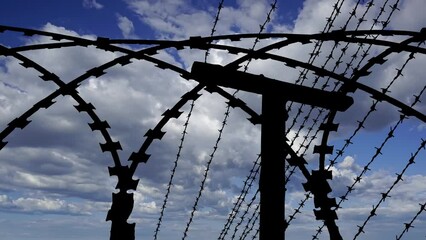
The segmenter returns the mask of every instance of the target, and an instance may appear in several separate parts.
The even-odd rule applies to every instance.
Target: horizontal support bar
[[[353,103],[353,99],[339,92],[330,92],[322,90],[289,83],[265,77],[262,75],[256,75],[235,70],[219,65],[198,62],[194,62],[191,71],[191,77],[195,80],[206,85],[217,85],[259,94],[276,94],[283,97],[287,101],[291,101],[324,108],[332,110],[343,111],[347,110]]]

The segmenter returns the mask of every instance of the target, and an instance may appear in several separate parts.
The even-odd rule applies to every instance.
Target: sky
[[[105,220],[118,179],[108,175],[108,167],[114,166],[111,155],[101,150],[99,143],[106,142],[98,130],[93,132],[87,124],[94,121],[88,115],[75,109],[76,101],[69,96],[59,96],[51,107],[38,111],[29,118],[30,122],[24,129],[16,129],[2,141],[9,142],[0,152],[0,231],[3,240],[40,239],[109,239],[110,223]],[[203,90],[192,107],[189,101],[179,110],[183,112],[178,119],[171,119],[162,130],[166,132],[161,141],[155,140],[146,152],[152,156],[146,164],[140,164],[134,177],[140,181],[134,193],[135,203],[129,222],[136,222],[136,239],[153,239],[174,164],[178,162],[157,239],[173,239],[182,238],[201,185],[205,184],[186,239],[211,239],[219,236],[260,151],[260,126],[247,122],[248,114],[238,108],[231,108],[225,123],[227,100],[218,94]],[[344,239],[353,239],[375,205],[379,207],[357,239],[393,239],[401,234],[426,201],[426,152],[420,145],[426,138],[426,123],[413,115],[400,123],[400,108],[383,101],[377,103],[366,91],[358,90],[349,94],[355,102],[346,112],[338,113],[334,121],[339,124],[338,132],[331,132],[328,144],[334,146],[333,154],[327,155],[328,160],[336,159],[336,164],[331,167],[333,178],[329,182],[333,190],[328,196],[340,198],[367,166],[368,170],[337,212],[337,222]],[[208,37],[212,32],[220,1],[206,0],[126,0],[108,1],[104,0],[44,1],[17,0],[3,1],[0,10],[0,25],[34,29],[94,40],[98,37],[114,39],[139,39],[184,40],[192,36]],[[180,74],[169,69],[163,69],[148,61],[133,59],[126,66],[116,65],[106,70],[104,76],[86,78],[77,89],[82,98],[95,106],[98,117],[108,122],[112,139],[120,142],[122,148],[119,152],[121,163],[127,166],[130,154],[137,151],[145,140],[145,133],[156,126],[165,111],[172,108],[183,95],[195,87],[196,81],[182,78]],[[369,8],[368,1],[340,0],[277,1],[277,9],[271,13],[263,32],[310,34],[322,32],[335,5],[343,3],[331,29],[336,31],[346,25],[348,30],[383,29],[381,24],[373,24],[375,17],[380,22],[390,19],[387,30],[419,31],[426,26],[426,3],[422,0],[375,0]],[[370,75],[360,78],[359,82],[378,91],[386,91],[388,95],[424,114],[426,110],[426,98],[423,92],[426,58],[419,52],[405,64],[410,54],[402,52],[388,55],[384,64],[372,66]],[[0,128],[5,129],[9,123],[59,87],[54,82],[43,82],[37,69],[24,67],[16,58],[1,55],[0,60]],[[93,46],[74,46],[53,49],[23,50],[18,53],[55,74],[66,84],[92,69],[126,54],[122,52],[105,51]],[[272,0],[224,0],[215,29],[215,35],[257,33],[271,9]],[[285,126],[291,127],[287,137],[294,151],[305,156],[310,170],[318,169],[318,154],[313,153],[314,145],[320,144],[321,130],[309,145],[302,137],[312,138],[318,127],[313,120],[319,113],[319,109],[306,106],[294,103]],[[313,65],[350,77],[353,69],[344,69],[360,45],[351,43],[343,56],[344,42],[334,48],[334,41],[324,43]],[[247,72],[293,83],[297,81],[301,70],[270,59],[255,59],[247,66]],[[286,234],[288,239],[311,239],[322,222],[315,220],[311,198],[291,222]],[[186,47],[180,50],[170,47],[156,52],[151,56],[190,72],[193,61],[204,61],[206,50]],[[259,201],[256,196],[257,182],[256,178],[225,240],[242,234]],[[8,48],[58,42],[48,37],[5,31],[0,33],[0,46]],[[297,169],[288,182],[285,205],[287,220],[307,194],[300,185],[306,181]],[[307,63],[315,44],[296,44],[268,52]],[[426,234],[426,211],[420,212],[403,239],[422,239]],[[225,65],[244,55],[211,48],[206,62]],[[235,95],[260,115],[261,111],[261,97],[250,93],[240,92]],[[255,38],[232,41],[227,39],[217,40],[215,44],[252,49]],[[389,190],[413,155],[416,164],[409,164],[401,178],[392,188],[386,201],[380,201],[382,194]],[[387,48],[381,46],[372,46],[361,66]],[[326,87],[326,78],[320,77],[316,86],[331,91],[336,81],[332,79]],[[115,45],[134,51],[153,46],[124,43]],[[269,38],[258,41],[255,50],[284,39]],[[378,39],[401,42],[406,36],[380,36]],[[309,72],[304,85],[311,87],[317,76]],[[256,223],[246,238],[252,238],[257,228]],[[303,113],[292,123],[300,106]],[[329,239],[325,230],[318,239]],[[338,157],[336,151],[343,148],[344,153]],[[358,20],[365,14],[363,21],[357,28]],[[349,137],[352,144],[345,147],[345,142]],[[367,114],[373,105],[378,110]],[[364,117],[363,128],[356,130]],[[354,8],[356,17],[349,18]],[[353,64],[358,64],[360,57],[356,57]],[[333,59],[326,62],[331,51]],[[208,165],[210,170],[202,181]],[[367,51],[367,46],[362,46],[361,51]],[[233,89],[224,89],[232,95]],[[335,67],[339,58],[342,64]],[[396,78],[399,69],[403,74]]]

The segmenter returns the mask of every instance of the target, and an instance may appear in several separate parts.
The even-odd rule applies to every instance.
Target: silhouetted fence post
[[[285,222],[285,160],[287,154],[284,146],[285,142],[285,122],[288,116],[285,107],[285,101],[283,97],[273,94],[264,93],[262,96],[261,143],[261,168],[259,184],[260,198],[260,230],[259,234],[260,240],[274,239],[279,240],[285,240],[285,230],[284,226]]]
[[[268,240],[272,239],[277,240],[284,239],[285,227],[285,195],[285,161],[286,155],[285,122],[287,118],[287,113],[285,109],[285,101],[291,101],[311,105],[333,110],[344,111],[353,104],[353,99],[341,93],[335,92],[330,92],[268,78],[261,75],[256,75],[244,72],[236,71],[235,69],[218,65],[198,62],[194,62],[191,71],[191,77],[208,87],[213,88],[217,86],[228,87],[244,91],[260,94],[262,95],[262,119],[261,152],[262,156],[261,165],[260,184],[259,189],[261,194],[260,201],[260,240]],[[317,208],[321,208],[316,212],[325,213],[333,212],[326,210],[329,208],[327,195],[322,194],[321,190],[323,185],[328,184],[324,178],[324,184],[319,186],[309,175],[307,186],[312,188]],[[338,232],[333,232],[333,236],[340,236],[337,229],[332,228]],[[317,219],[326,218],[329,216],[321,216]],[[333,222],[329,224],[334,225],[334,219]]]

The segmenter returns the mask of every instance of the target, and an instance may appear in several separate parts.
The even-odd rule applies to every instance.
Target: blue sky
[[[105,221],[117,179],[108,176],[107,167],[112,165],[111,156],[100,151],[99,143],[105,141],[98,132],[91,132],[87,125],[92,119],[74,109],[75,101],[67,97],[59,97],[54,105],[31,116],[32,122],[22,130],[17,129],[4,140],[9,143],[0,152],[0,232],[5,240],[38,239],[108,239],[110,223]],[[219,1],[169,0],[154,1],[146,0],[107,0],[44,1],[17,0],[4,2],[0,10],[0,25],[28,28],[93,39],[99,36],[115,39],[127,38],[180,40],[195,36],[210,36]],[[106,74],[98,78],[90,77],[77,90],[87,102],[93,103],[100,118],[109,122],[112,139],[120,141],[123,150],[119,152],[121,162],[125,165],[130,154],[139,148],[148,129],[155,127],[164,111],[171,108],[184,94],[195,86],[195,81],[186,81],[173,71],[160,69],[144,61],[133,60],[129,65],[108,69]],[[260,128],[246,121],[247,114],[238,109],[232,109],[206,182],[206,186],[187,239],[217,238],[259,151]],[[195,103],[158,239],[181,238],[221,125],[227,102],[217,95],[205,92]],[[426,125],[418,119],[411,117],[398,126],[392,139],[387,142],[356,189],[338,212],[340,229],[345,239],[351,239],[382,195],[390,186],[426,137]],[[185,112],[177,119],[171,120],[164,128],[167,133],[162,140],[153,143],[147,152],[152,155],[148,163],[140,165],[135,177],[140,179],[130,222],[136,222],[137,239],[150,239],[153,235],[187,115],[190,107],[188,102],[181,110]],[[426,153],[422,148],[416,156],[416,164],[410,166],[387,200],[381,206],[359,239],[393,238],[404,230],[404,223],[410,221],[419,210],[419,203],[426,203]],[[332,195],[339,197],[362,171],[399,119],[399,108],[384,102],[377,105],[378,111],[373,113],[333,168]],[[34,69],[22,67],[17,59],[0,56],[0,124],[2,128],[57,88],[55,84],[41,81]],[[24,56],[33,60],[68,82],[89,70],[123,55],[117,52],[108,52],[92,47],[71,47],[20,52]],[[323,29],[337,0],[279,1],[266,28],[266,32],[317,33]],[[375,16],[384,21],[392,11],[390,6],[398,2],[398,10],[391,17],[387,29],[420,30],[426,22],[424,0],[378,1],[368,10],[365,0],[356,8],[357,18],[349,21],[348,29],[355,29],[358,20],[366,11],[365,20],[358,29],[370,29]],[[272,0],[225,0],[215,34],[257,33],[269,10]],[[425,56],[417,53],[390,88],[389,95],[409,106],[425,85],[424,74]],[[374,100],[366,93],[357,90],[352,96],[356,102],[347,112],[338,114],[339,132],[331,135],[330,142],[336,150],[341,149],[368,111]],[[387,86],[408,57],[406,53],[389,55],[385,64],[374,67],[371,75],[359,81],[379,91]],[[321,223],[314,219],[312,202],[308,202],[287,230],[288,239],[309,239]],[[291,82],[297,81],[298,71],[273,61],[253,60],[248,68],[249,72]],[[154,57],[189,71],[193,61],[203,61],[205,51],[186,48],[178,51],[172,48],[155,53]],[[52,42],[48,38],[4,31],[0,36],[0,45],[12,47]],[[286,216],[292,214],[305,193],[300,185],[305,181],[298,171],[290,180],[286,200]],[[306,62],[314,44],[290,46],[270,52]],[[317,155],[313,154],[313,146],[319,143],[319,137],[306,150],[300,147],[303,137],[297,137],[292,147],[296,151],[305,151],[309,169],[318,168]],[[344,25],[357,1],[345,0],[332,29],[338,29]],[[422,212],[406,235],[406,239],[418,239],[424,235],[426,217]],[[209,63],[226,64],[239,57],[225,51],[210,50],[208,59]],[[260,99],[252,94],[238,93],[238,97],[260,113]],[[251,49],[253,38],[236,42],[221,40],[216,43]],[[328,41],[314,64],[321,67],[334,44]],[[424,93],[414,108],[421,113],[426,113],[426,98]],[[346,63],[358,47],[352,44],[341,60]],[[303,114],[288,136],[292,141],[303,118]],[[373,46],[369,56],[375,56],[386,48]],[[146,46],[120,45],[133,51]],[[257,46],[264,46],[277,40],[264,39]],[[334,62],[342,52],[339,47],[333,52]],[[291,121],[299,105],[295,104],[289,116]],[[396,37],[380,37],[384,40],[401,41]],[[249,191],[246,204],[255,193],[255,189]],[[307,86],[316,75],[308,74]],[[304,127],[298,135],[306,135],[309,131]],[[331,70],[335,62],[325,66]],[[328,239],[324,232],[319,239]],[[382,5],[386,11],[379,16]],[[334,70],[340,74],[344,67]],[[246,210],[251,216],[253,207]],[[304,115],[310,108],[303,107]],[[310,119],[318,113],[315,109]]]

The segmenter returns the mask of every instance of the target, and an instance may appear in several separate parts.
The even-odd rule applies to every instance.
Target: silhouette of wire
[[[172,167],[170,178],[168,183],[166,192],[160,212],[160,214],[154,236],[154,239],[157,239],[157,237],[162,221],[164,214],[165,209],[166,207],[173,183],[173,181],[180,158],[184,143],[186,134],[187,134],[187,130],[191,117],[195,103],[195,100],[192,100],[189,111],[187,115],[186,120],[184,124],[184,128],[178,149],[178,150],[174,164],[173,169]]]
[[[353,239],[357,239],[363,232],[364,234],[364,228],[371,218],[377,215],[377,211],[379,207],[386,199],[390,197],[390,195],[389,194],[398,183],[403,180],[402,177],[405,172],[410,166],[410,165],[415,164],[415,159],[420,151],[425,148],[426,144],[426,140],[421,139],[423,140],[422,141],[416,152],[411,156],[404,168],[400,173],[396,173],[397,177],[390,187],[385,193],[381,193],[381,198],[376,205],[374,205],[372,210],[371,210],[370,214],[365,220],[360,227],[359,225],[358,227],[358,231],[355,235]]]
[[[186,44],[192,45],[194,43],[184,42],[169,42],[167,43],[158,41],[157,44],[162,45],[160,46],[152,48],[155,50],[144,50],[144,53],[137,53],[130,50],[126,50],[128,55],[122,58],[118,58],[112,62],[93,69],[86,74],[79,78],[79,80],[77,81],[73,81],[67,88],[72,89],[71,91],[75,91],[78,86],[77,82],[82,81],[86,78],[90,76],[94,76],[98,77],[104,74],[106,69],[118,63],[123,65],[128,64],[131,58],[144,59],[156,63],[159,68],[170,69],[177,72],[182,74],[184,76],[188,76],[188,73],[165,63],[150,57],[147,55],[151,55],[155,54],[156,49],[166,48],[170,46],[180,46]],[[161,127],[157,127],[152,130],[148,131],[147,135],[147,139],[152,141],[154,139],[161,139],[163,132],[161,132]],[[22,127],[22,128],[26,126],[29,122],[27,117],[20,117],[11,123],[14,127],[13,129]],[[253,229],[253,225],[250,227],[246,227],[257,221],[256,209],[243,231],[242,237],[247,237],[247,231],[249,232]],[[75,41],[81,41],[78,43],[66,43],[50,44],[48,45],[54,47],[75,46],[78,44],[84,45],[85,44],[91,45],[95,43],[91,42],[85,42],[80,39]],[[91,126],[92,130],[106,129],[108,124],[104,121],[99,120],[94,122]],[[53,102],[54,97],[52,98],[47,98],[38,103],[37,109],[46,108],[55,102]],[[165,115],[165,122],[172,117],[179,115],[179,111],[180,107],[176,107],[171,110],[166,111]],[[241,226],[243,220],[248,213],[248,207],[240,219],[241,220],[234,229],[233,239],[235,237],[238,227]],[[386,93],[389,90],[385,88],[382,94],[373,94],[374,99],[382,101]],[[105,46],[101,48],[108,49],[114,49],[115,52],[119,48],[109,44],[112,42],[104,41]],[[16,48],[14,49],[6,49],[2,50],[6,55],[12,52],[16,53],[17,52],[26,48]],[[101,148],[107,150],[111,148],[115,148],[119,145],[115,144],[111,144],[107,145],[101,145]],[[405,108],[401,108],[404,116],[412,115],[412,110]],[[380,61],[385,59],[382,54],[380,57],[372,58],[372,62],[375,64],[379,63]],[[354,75],[362,76],[358,73],[362,71],[366,72],[366,68],[355,68],[360,70],[354,70]],[[221,129],[220,131],[219,137],[215,145],[212,155],[214,155],[219,143],[221,136]],[[205,170],[204,179],[206,179],[209,168],[210,168],[211,161],[210,159]],[[424,87],[420,94],[415,96],[415,102],[419,102],[420,98],[426,87]],[[79,105],[81,110],[86,111],[84,107],[89,107],[90,109],[90,104],[87,103],[83,105]],[[181,147],[179,147],[174,169],[175,171],[177,165],[177,161],[179,158]],[[200,198],[202,194],[201,192],[204,187],[204,180],[201,185],[199,195],[196,201]],[[381,21],[382,25],[385,26],[389,23],[390,16],[386,21]],[[194,100],[195,96],[186,98],[181,103],[186,102],[189,100]],[[411,164],[409,160],[409,163],[405,169],[400,174],[396,175],[401,178],[404,173],[406,168]],[[398,71],[397,76],[402,75],[402,68],[396,70]],[[168,196],[171,188],[171,180],[169,183],[168,193],[165,195]],[[388,135],[389,136],[393,136],[394,129],[392,128]],[[365,51],[362,55],[362,60],[368,55]],[[222,128],[226,125],[227,114],[225,112],[225,117],[224,124]],[[255,45],[259,40],[261,35],[259,34],[256,38]],[[146,149],[145,147],[149,146],[149,140],[147,146],[144,143],[144,151],[140,153],[145,153]],[[397,4],[391,6],[392,10],[397,9]],[[167,200],[166,196],[163,204],[164,208]],[[41,49],[46,47],[47,45],[43,46],[36,46]],[[186,133],[186,125],[183,134],[183,139]],[[400,106],[391,101],[391,103],[400,108]],[[138,161],[133,161],[132,166],[136,166],[133,163],[138,163]],[[171,178],[173,180],[174,172],[172,169],[172,174]],[[304,136],[305,140],[308,138],[308,134]],[[166,123],[163,122],[158,126],[162,126]],[[183,146],[183,141],[182,139],[180,146]],[[298,155],[301,150],[300,147],[297,153]],[[359,125],[363,128],[363,123]],[[257,235],[258,231],[257,231],[253,238]],[[414,54],[410,54],[410,57],[415,55]],[[27,62],[24,61],[24,67]],[[186,121],[189,121],[189,115]],[[380,152],[380,146],[377,151]],[[159,218],[162,219],[162,213]],[[100,39],[99,43],[104,40]],[[28,47],[25,49],[29,49],[32,47]],[[247,66],[246,64],[245,70],[247,70]],[[43,75],[43,77],[47,77],[47,75]],[[253,58],[249,57],[250,61]],[[220,92],[220,89],[215,91]],[[422,144],[424,149],[424,147],[423,140]],[[5,136],[2,135],[3,140]],[[251,201],[250,205],[254,203]],[[251,49],[254,50],[255,46]],[[196,208],[197,204],[193,207]],[[268,18],[271,16],[268,14]],[[100,44],[95,46],[101,46]],[[196,94],[196,91],[192,92]],[[231,98],[235,100],[237,98]],[[191,105],[191,109],[194,107]],[[305,146],[302,142],[302,146]],[[379,21],[377,17],[377,22]],[[376,107],[374,105],[373,109]],[[189,229],[189,224],[187,226]],[[0,50],[0,54],[2,53]],[[414,106],[413,104],[411,108]]]
[[[220,234],[219,239],[223,239],[226,235],[235,218],[238,213],[241,206],[244,201],[248,191],[249,191],[249,187],[244,193],[242,198],[234,204],[234,208],[231,212],[225,225]],[[260,26],[258,34],[259,36],[265,29],[267,24],[271,21],[271,17],[272,13],[276,10],[277,6],[277,0],[273,0],[275,1],[270,5],[271,7],[267,14],[265,21]],[[233,236],[232,234],[232,239],[234,238],[237,231],[238,227],[242,222],[250,207],[255,199],[257,195],[258,191],[257,191],[254,197],[241,217],[241,221],[235,226]],[[254,51],[258,43],[259,43],[260,37],[256,37],[250,51]],[[246,72],[253,58],[249,58],[247,62],[243,68],[243,72]],[[229,115],[231,105],[228,104],[226,111]],[[233,94],[234,97],[239,91],[236,90]],[[257,161],[262,156],[259,153]],[[256,176],[259,171],[257,167]],[[252,186],[252,183],[247,186]],[[254,168],[257,163],[252,167]]]
[[[305,135],[303,140],[298,151],[303,147],[303,148],[307,149],[316,137],[319,132],[318,129],[315,133],[311,138],[311,140],[308,144],[304,145],[305,141],[310,138],[308,136],[318,122],[320,117],[323,113],[320,108],[320,111],[314,119],[312,125],[308,128],[308,132]],[[292,140],[291,145],[293,144],[299,135],[300,131],[303,129],[305,124],[309,118],[314,108],[310,107],[308,114],[303,118],[304,120]],[[374,1],[370,1],[367,6],[362,16],[358,20],[355,29],[356,30],[360,27],[361,23],[365,21],[365,16],[369,11],[372,6],[374,6]],[[341,59],[346,53],[350,43],[346,43],[346,45],[342,49],[341,53],[339,57],[336,61],[336,63],[331,71],[333,72],[339,67],[342,62]],[[359,52],[362,48],[362,44],[360,44],[356,52],[351,57],[351,61],[346,64],[346,68],[342,74],[346,74],[352,65],[352,63],[357,57]],[[344,30],[346,29],[351,19],[356,16],[356,12],[360,1],[358,1],[345,24],[341,29]],[[301,201],[301,204],[296,208],[294,213],[290,217],[288,224],[293,220],[295,216],[305,204],[305,202],[310,198],[306,197]],[[332,48],[331,52],[326,58],[326,60],[322,67],[322,68],[326,67],[327,63],[333,58],[333,53],[339,44],[336,42]],[[374,27],[378,21],[380,17],[384,12],[384,7],[382,7],[378,14],[374,20],[370,30]],[[295,124],[298,116],[303,112],[302,110],[303,104],[298,110],[296,116],[293,120],[293,125]],[[368,55],[369,48],[363,53],[362,58],[359,62],[357,68],[361,64],[362,60]],[[328,78],[321,88],[324,90],[328,85],[330,78]],[[317,76],[313,82],[313,86],[315,86],[321,76]],[[295,171],[294,167],[289,173],[287,179],[288,180]],[[386,21],[389,21],[390,17],[393,13],[392,10]],[[338,82],[334,87],[333,92],[338,86]],[[382,5],[386,6],[388,1],[387,1]],[[374,39],[378,38],[376,36]]]
[[[195,200],[192,210],[190,214],[190,217],[187,223],[184,231],[184,235],[182,239],[186,238],[191,224],[193,220],[198,204],[200,198],[201,198],[205,183],[207,179],[208,173],[212,162],[218,147],[221,140],[222,134],[225,127],[227,123],[227,120],[230,114],[231,105],[229,103],[224,114],[224,119],[223,119],[221,128],[218,130],[219,134],[214,147],[213,146],[213,151],[210,155],[210,157],[207,163],[206,169],[201,183],[200,189]],[[271,8],[267,15],[265,22],[260,26],[259,34],[263,32],[266,26],[271,20],[271,15],[276,8],[277,0],[276,0],[271,4]],[[256,46],[259,41],[259,37],[256,37],[252,46],[252,50],[254,50]],[[247,63],[244,67],[244,72],[246,72],[251,61],[251,57]],[[232,95],[235,96],[238,91],[237,89]]]
[[[258,157],[254,163],[249,175],[247,177],[244,182],[243,187],[238,197],[236,202],[235,202],[227,220],[219,235],[218,240],[223,239],[227,234],[227,233],[230,229],[230,227],[232,223],[237,215],[243,203],[245,198],[253,184],[253,183],[257,176],[259,172],[260,168],[260,164],[259,162],[261,157],[259,154]]]
[[[253,212],[252,215],[247,222],[247,223],[241,235],[241,239],[244,240],[248,235],[253,230],[255,225],[258,221],[259,215],[260,217],[259,211],[260,205],[258,204],[257,203],[256,207]],[[252,236],[254,237],[258,234],[256,234]]]
[[[394,137],[394,133],[397,128],[402,124],[404,120],[407,116],[404,114],[402,114],[398,122],[391,128],[386,137],[379,147],[376,148],[376,152],[372,158],[363,168],[361,172],[354,180],[351,186],[347,186],[347,190],[345,194],[341,196],[339,202],[337,203],[336,210],[338,210],[343,202],[348,200],[348,195],[355,190],[355,185],[361,182],[362,178],[366,172],[370,170],[370,166],[381,153],[383,148],[390,139]],[[354,136],[358,133],[360,129],[364,128],[364,125],[367,119],[373,112],[377,111],[376,106],[380,103],[380,99],[376,99],[373,103],[367,113],[361,121],[358,121],[358,125],[350,137],[344,141],[345,143],[344,148],[337,150],[337,155],[334,159],[330,161],[329,170],[336,162],[338,157],[343,156],[344,149],[350,145],[353,144],[352,140]],[[402,75],[402,71],[406,66],[410,60],[414,59],[414,54],[410,54],[400,69],[396,69],[397,73],[387,87],[383,89],[383,92],[386,93],[396,80]],[[420,96],[425,92],[426,86],[425,86],[418,95],[414,95],[415,99],[410,107],[414,107],[420,100]],[[316,237],[322,232],[318,230],[315,236]],[[323,225],[317,229],[321,230],[325,226]]]
[[[219,17],[221,13],[222,7],[223,9],[224,0],[220,0],[217,10],[215,18],[211,31],[210,36],[213,36],[216,31],[216,27],[219,21]],[[210,48],[209,48],[205,51],[204,62],[207,62],[207,59],[209,54]]]
[[[419,203],[420,207],[420,209],[411,220],[410,222],[406,223],[404,223],[404,229],[400,234],[399,236],[396,236],[396,240],[400,240],[406,234],[404,233],[408,233],[409,229],[414,227],[413,224],[414,222],[420,215],[422,213],[425,211],[426,211],[426,203],[422,204]]]

